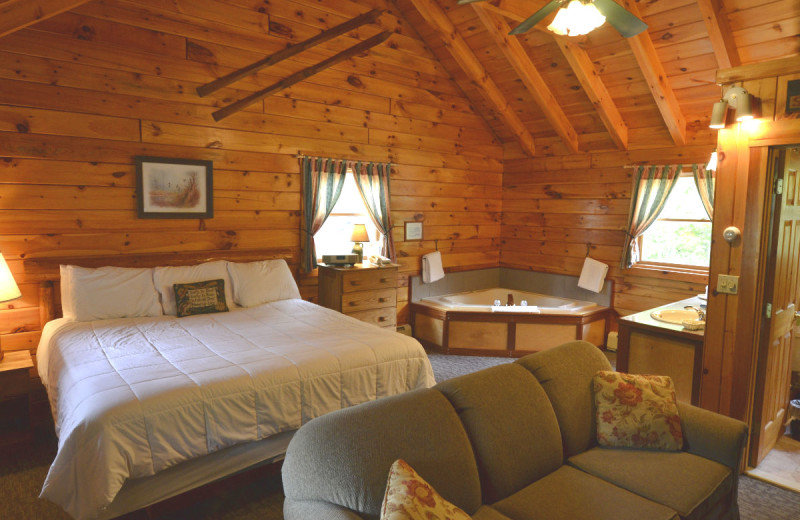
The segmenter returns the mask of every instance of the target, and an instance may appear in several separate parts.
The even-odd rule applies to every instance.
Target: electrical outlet
[[[738,294],[739,276],[727,275],[718,275],[717,289],[716,289],[718,293],[733,294]]]

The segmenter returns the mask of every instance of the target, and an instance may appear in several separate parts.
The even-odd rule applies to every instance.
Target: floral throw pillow
[[[177,316],[181,317],[199,314],[205,314],[219,312],[228,312],[224,290],[224,280],[223,279],[212,280],[173,285],[177,309]]]
[[[380,520],[471,520],[471,517],[458,507],[446,501],[402,459],[398,459],[391,466],[381,512]]]
[[[597,439],[600,446],[642,448],[670,451],[680,450],[683,445],[683,439],[674,386],[670,377],[664,376],[627,374],[611,371],[600,371],[593,377],[593,386],[597,416]]]

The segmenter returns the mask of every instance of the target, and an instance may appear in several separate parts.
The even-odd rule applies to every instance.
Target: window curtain
[[[383,241],[381,255],[390,258],[393,262],[397,261],[393,237],[391,232],[392,226],[390,211],[390,175],[391,165],[387,163],[363,163],[359,162],[352,164],[357,187],[364,202],[373,223],[383,235]]]
[[[701,200],[706,212],[711,220],[713,220],[713,214],[715,181],[713,170],[707,170],[705,164],[693,164],[693,175]]]
[[[634,174],[631,206],[626,233],[626,242],[620,268],[625,269],[630,267],[639,260],[640,256],[637,238],[643,234],[657,219],[676,184],[683,165],[642,165],[637,168]]]
[[[314,237],[330,214],[342,191],[347,169],[347,162],[330,158],[308,157],[303,157],[301,165],[303,185],[303,207],[301,239],[301,266],[303,271],[309,272],[316,268],[317,264]]]

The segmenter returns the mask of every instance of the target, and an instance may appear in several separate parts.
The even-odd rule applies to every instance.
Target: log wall
[[[401,276],[398,298],[399,323],[407,322],[408,276],[419,272],[420,255],[432,251],[437,240],[447,268],[464,269],[498,265],[503,151],[483,119],[475,115],[467,99],[406,21],[381,0],[358,2],[338,0],[300,0],[269,3],[244,0],[165,1],[97,0],[0,39],[0,245],[24,296],[0,305],[0,343],[5,350],[35,349],[39,338],[38,273],[25,271],[25,258],[85,255],[118,255],[216,250],[288,249],[290,265],[298,270],[300,235],[300,181],[297,153],[392,162],[392,205]],[[214,161],[214,218],[201,220],[143,220],[136,217],[134,156],[138,155],[202,159]],[[374,7],[389,7],[379,22],[321,45],[202,99],[195,88],[289,45],[308,38]],[[210,117],[213,111],[380,32],[384,26],[398,31],[387,42],[363,55],[348,60],[217,123]],[[403,221],[424,221],[424,241],[404,242]],[[299,277],[303,297],[316,299],[316,275]]]

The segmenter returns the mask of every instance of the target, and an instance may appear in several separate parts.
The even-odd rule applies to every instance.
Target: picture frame
[[[791,80],[787,82],[787,94],[785,112],[787,114],[800,112],[800,78],[795,80]]]
[[[138,218],[167,219],[196,219],[213,218],[213,161],[202,160],[141,156],[136,156],[136,191]]]
[[[405,223],[405,241],[419,240],[423,240],[423,222],[409,221]]]

